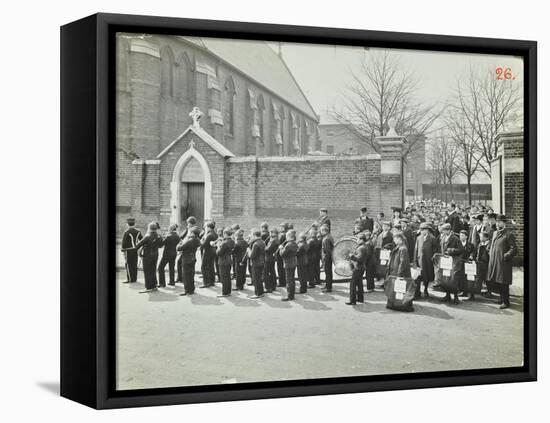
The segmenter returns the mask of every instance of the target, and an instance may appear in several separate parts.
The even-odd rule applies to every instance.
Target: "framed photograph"
[[[97,14],[61,27],[61,270],[61,395],[95,408],[107,408],[527,381],[536,380],[536,42],[126,15]]]

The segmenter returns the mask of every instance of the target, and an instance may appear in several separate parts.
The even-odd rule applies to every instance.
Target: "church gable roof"
[[[317,115],[289,69],[283,59],[264,41],[238,40],[232,40],[212,38],[182,37],[184,39],[207,50],[250,77],[263,86],[287,102],[317,121]]]
[[[224,158],[235,157],[235,155],[224,146],[215,139],[202,128],[191,125],[178,137],[157,155],[156,159],[161,159],[181,140],[190,132],[192,132],[203,141],[208,145],[221,156]]]

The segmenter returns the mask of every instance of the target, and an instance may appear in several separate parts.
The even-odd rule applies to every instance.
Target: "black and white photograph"
[[[115,385],[117,391],[179,387],[508,368],[520,368],[525,364],[525,218],[524,61],[521,56],[338,45],[148,33],[116,32],[116,233],[110,241],[116,245]]]

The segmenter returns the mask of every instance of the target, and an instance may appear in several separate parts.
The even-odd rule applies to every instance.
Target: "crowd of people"
[[[512,258],[516,252],[515,237],[507,228],[505,216],[495,214],[492,209],[481,205],[465,206],[434,200],[420,200],[408,203],[404,209],[396,207],[387,219],[382,212],[372,218],[368,216],[366,207],[362,207],[352,232],[357,242],[356,250],[348,258],[352,270],[348,306],[364,302],[364,294],[375,290],[375,282],[392,277],[408,279],[413,278],[416,284],[415,299],[423,297],[430,297],[428,286],[431,282],[446,293],[444,300],[458,304],[460,295],[466,295],[470,301],[485,288],[484,295],[491,296],[494,291],[500,295],[500,308],[510,307],[509,288],[512,282]],[[299,286],[298,294],[306,294],[307,290],[321,286],[322,292],[331,293],[333,281],[333,253],[335,241],[331,233],[331,222],[326,208],[321,208],[318,219],[305,231],[298,234],[291,223],[285,222],[276,227],[264,222],[260,228],[253,229],[247,234],[238,224],[218,229],[214,221],[207,221],[201,229],[195,217],[188,217],[183,232],[178,232],[178,225],[171,225],[164,235],[159,234],[160,226],[157,222],[149,223],[145,237],[136,227],[134,218],[127,219],[128,227],[123,236],[122,249],[126,257],[127,283],[137,281],[138,261],[141,256],[146,292],[152,292],[166,285],[166,265],[169,272],[169,285],[183,284],[185,291],[179,295],[193,295],[195,291],[195,270],[197,251],[200,250],[203,288],[215,286],[217,282],[221,284],[221,296],[229,296],[233,290],[244,290],[249,275],[248,285],[253,286],[255,299],[284,287],[286,291],[283,301],[295,300],[297,279]],[[441,258],[446,258],[450,268],[443,268]],[[475,264],[474,271],[469,274],[467,264]],[[324,272],[324,287],[320,278]],[[366,291],[362,286],[366,279]]]

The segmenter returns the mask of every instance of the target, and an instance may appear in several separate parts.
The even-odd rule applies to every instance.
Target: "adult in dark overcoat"
[[[148,232],[140,242],[136,246],[137,251],[142,247],[142,260],[145,283],[145,290],[139,292],[141,293],[153,291],[157,290],[157,279],[156,275],[158,256],[158,250],[162,245],[162,239],[157,232],[157,223],[150,223],[148,226]]]
[[[428,288],[429,282],[433,282],[435,278],[433,256],[438,253],[440,247],[435,237],[431,232],[431,224],[424,222],[419,225],[420,233],[417,237],[414,248],[413,262],[421,271],[416,290],[416,298],[420,297],[420,282],[423,282],[424,288],[424,296],[429,298]]]
[[[453,301],[454,304],[459,304],[458,293],[461,276],[461,272],[463,268],[462,255],[463,251],[463,247],[457,235],[454,234],[451,230],[451,224],[447,223],[441,226],[441,233],[440,237],[441,253],[452,257],[452,267],[450,277],[452,289],[446,289],[446,295],[443,301],[451,301],[451,292],[454,296]]]
[[[500,308],[503,309],[510,307],[509,288],[512,283],[512,259],[516,253],[516,243],[514,235],[506,228],[506,219],[504,215],[498,215],[496,220],[497,230],[494,232],[489,253],[489,259],[487,280],[500,285]]]

